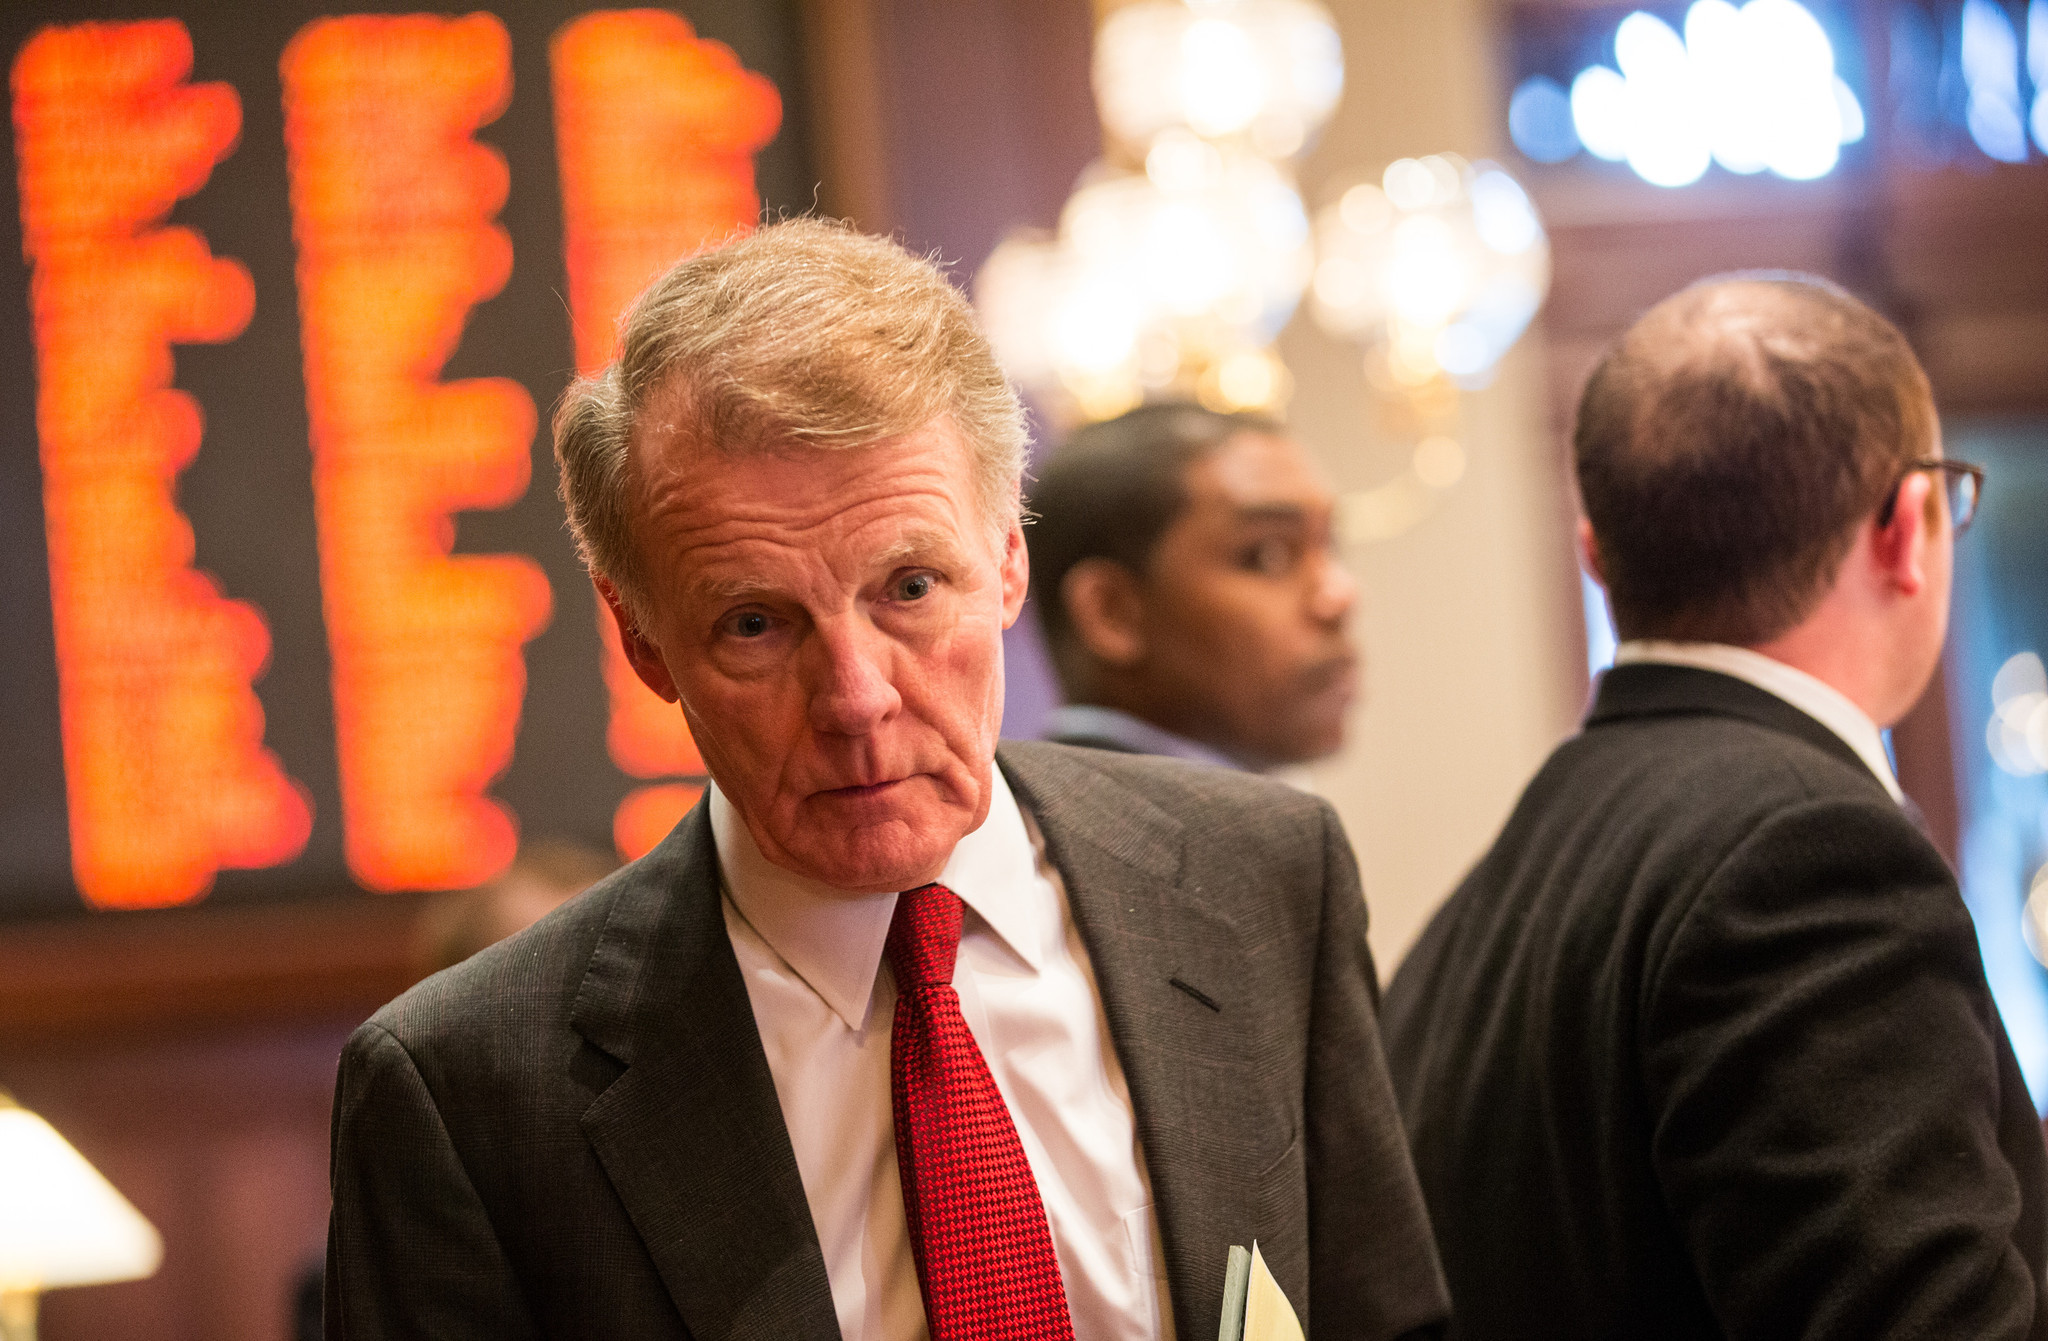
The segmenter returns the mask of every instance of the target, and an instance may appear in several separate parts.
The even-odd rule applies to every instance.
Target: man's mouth
[[[1311,695],[1339,689],[1348,692],[1354,688],[1359,661],[1355,653],[1347,651],[1319,663],[1308,671],[1302,681],[1303,690]]]
[[[890,789],[908,781],[907,777],[864,784],[859,784],[822,790],[816,795],[840,799],[859,800],[883,795]]]

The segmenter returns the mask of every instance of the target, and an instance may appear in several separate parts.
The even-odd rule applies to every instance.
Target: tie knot
[[[898,897],[885,949],[901,993],[928,987],[951,985],[962,929],[963,910],[960,898],[947,887],[934,883],[903,892]]]

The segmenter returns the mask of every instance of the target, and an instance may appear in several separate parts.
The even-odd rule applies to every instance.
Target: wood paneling
[[[427,901],[407,896],[236,908],[193,908],[0,926],[0,1038],[10,1050],[37,1043],[133,1041],[145,1036],[260,1023],[281,1018],[362,1018],[418,978],[417,924]]]
[[[425,970],[428,899],[388,897],[243,908],[196,908],[0,927],[0,1084],[53,1124],[159,1228],[167,1249],[162,1270],[148,1281],[53,1292],[43,1302],[43,1341],[282,1341],[297,1280],[322,1250],[327,1210],[328,1119],[336,1061],[349,1030]]]
[[[43,1298],[43,1341],[274,1341],[287,1337],[292,1292],[300,1275],[322,1251],[327,1211],[327,1129],[335,1062],[353,1020],[333,1019],[215,1029],[158,1028],[155,1021],[139,1020],[132,1040],[108,1034],[78,1035],[64,1045],[20,1046],[10,1033],[0,1045],[0,1077],[20,1102],[49,1120],[157,1226],[165,1242],[164,1266],[151,1280],[51,1292]]]

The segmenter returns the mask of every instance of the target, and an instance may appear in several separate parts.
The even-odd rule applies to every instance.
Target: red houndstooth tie
[[[893,1020],[891,1062],[896,1144],[908,1224],[932,1341],[1072,1341],[1074,1332],[1039,1192],[1005,1103],[963,1017],[952,981],[962,927],[962,903],[954,891],[934,883],[900,894],[885,948],[900,992]]]

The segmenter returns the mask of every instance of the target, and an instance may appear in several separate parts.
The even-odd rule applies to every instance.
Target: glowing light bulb
[[[1183,33],[1180,44],[1180,99],[1190,125],[1200,134],[1212,136],[1227,135],[1246,128],[1263,108],[1266,98],[1266,80],[1253,51],[1249,34],[1237,25],[1222,19],[1200,18]]]
[[[1618,27],[1615,39],[1616,58],[1624,78],[1630,81],[1652,81],[1671,78],[1689,79],[1689,62],[1684,40],[1664,21],[1641,10],[1627,16]]]
[[[1581,148],[1579,137],[1573,125],[1570,97],[1567,90],[1546,75],[1534,75],[1517,87],[1511,97],[1509,109],[1509,131],[1514,144],[1527,157],[1536,162],[1553,163],[1567,160]]]
[[[1470,189],[1474,222],[1480,237],[1491,249],[1504,255],[1515,255],[1527,251],[1543,239],[1543,231],[1527,194],[1504,170],[1492,169],[1475,173]]]
[[[1405,158],[1394,162],[1384,171],[1382,187],[1388,199],[1398,208],[1405,211],[1427,209],[1434,199],[1437,188],[1437,178],[1421,160]]]
[[[1960,62],[1968,95],[1964,122],[1973,140],[1987,156],[2002,162],[2024,162],[2027,156],[2026,131],[2020,108],[2018,35],[2005,8],[1993,0],[1964,0],[1961,16]]]
[[[2000,770],[2018,776],[2029,776],[2048,771],[2048,674],[2039,655],[2025,651],[2008,659],[1993,678],[1992,691],[1994,710],[1986,729],[1987,749]]]
[[[1315,0],[1208,0],[1197,6],[1169,0],[1142,0],[1119,7],[1105,20],[1097,36],[1093,72],[1096,97],[1106,128],[1132,152],[1143,154],[1161,132],[1178,126],[1209,138],[1246,136],[1259,153],[1279,160],[1299,154],[1335,108],[1343,83],[1342,49],[1335,26],[1326,8]]]
[[[1617,72],[1605,66],[1596,65],[1583,70],[1574,80],[1569,97],[1574,129],[1589,153],[1608,161],[1620,161],[1626,159],[1631,134],[1629,101],[1626,80]]]
[[[1569,99],[1575,133],[1589,151],[1611,161],[1626,161],[1645,181],[1678,187],[1699,179],[1711,162],[1739,175],[1766,171],[1797,181],[1822,176],[1836,166],[1841,145],[1863,138],[1866,118],[1855,94],[1836,74],[1833,48],[1822,26],[1798,0],[1750,0],[1739,7],[1730,0],[1698,0],[1686,10],[1682,35],[1661,19],[1641,11],[1628,15],[1615,30],[1616,69],[1596,65],[1579,72]]]
[[[1640,11],[1625,18],[1616,34],[1616,55],[1626,83],[1629,130],[1626,160],[1637,174],[1653,184],[1672,188],[1696,181],[1711,162],[1712,148],[1697,82],[1683,38],[1663,21]]]
[[[1341,219],[1347,227],[1360,234],[1369,234],[1390,225],[1394,206],[1382,188],[1362,183],[1349,189],[1341,196],[1339,208]]]
[[[1245,350],[1229,356],[1217,366],[1216,389],[1219,397],[1230,410],[1245,410],[1271,405],[1277,398],[1286,373],[1277,360],[1265,351]]]
[[[1438,326],[1461,304],[1471,279],[1469,267],[1454,242],[1449,226],[1440,218],[1424,214],[1404,219],[1394,230],[1394,246],[1399,257],[1391,286],[1394,309],[1413,324]]]
[[[1221,155],[1215,148],[1191,132],[1175,128],[1163,131],[1154,141],[1145,159],[1146,173],[1155,184],[1166,190],[1193,190],[1218,174],[1222,164]]]
[[[1326,330],[1385,351],[1389,373],[1399,382],[1420,385],[1447,374],[1468,386],[1483,385],[1491,370],[1532,320],[1549,280],[1549,252],[1542,226],[1527,195],[1508,173],[1491,163],[1467,164],[1452,155],[1397,162],[1386,172],[1383,187],[1363,183],[1349,188],[1316,221],[1319,258],[1313,289],[1314,316]]]

